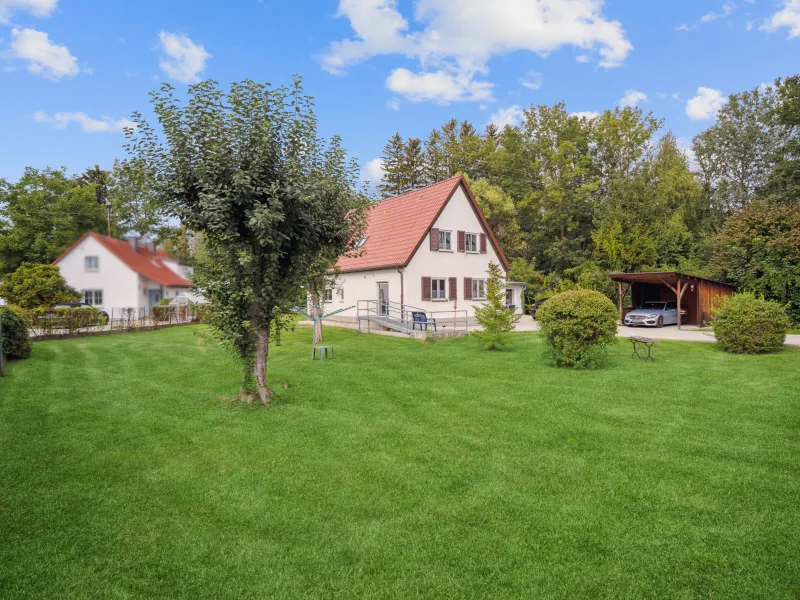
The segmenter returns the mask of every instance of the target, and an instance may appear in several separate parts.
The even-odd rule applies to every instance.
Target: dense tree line
[[[479,133],[471,123],[452,120],[431,132],[425,141],[394,134],[381,155],[384,174],[379,190],[386,197],[464,173],[513,265],[513,277],[528,280],[536,294],[571,286],[592,287],[614,294],[602,274],[613,271],[677,270],[724,280],[784,302],[789,302],[795,319],[800,318],[800,162],[800,77],[793,76],[769,86],[731,95],[718,114],[715,124],[695,137],[689,154],[655,116],[633,107],[616,108],[591,119],[569,114],[563,102],[550,106],[532,106],[524,112],[522,123],[499,130],[491,124]]]

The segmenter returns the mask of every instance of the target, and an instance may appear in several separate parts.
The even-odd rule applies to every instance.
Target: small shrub
[[[31,353],[31,342],[29,334],[28,324],[22,312],[18,309],[6,306],[0,307],[0,319],[2,319],[2,348],[4,359],[24,359],[29,357]]]
[[[488,276],[486,283],[486,300],[482,306],[473,306],[475,318],[482,330],[472,333],[485,344],[488,350],[496,350],[510,345],[510,334],[520,319],[520,315],[515,313],[515,309],[505,307],[505,276],[498,265],[490,262],[487,272]]]
[[[0,286],[0,295],[9,303],[24,309],[29,309],[39,307],[47,307],[60,302],[76,301],[81,299],[81,294],[69,286],[61,275],[58,267],[54,265],[24,263],[15,272],[5,275]]]
[[[614,342],[617,329],[618,312],[609,298],[599,292],[585,289],[581,289],[559,293],[552,297],[537,310],[537,319],[546,338],[548,347],[548,353],[553,363],[558,366],[578,368],[595,368],[599,366],[605,354],[607,346]]]
[[[734,295],[715,315],[713,325],[715,336],[720,347],[727,352],[742,354],[759,354],[775,352],[783,346],[790,321],[785,308],[776,302],[762,299],[748,293]]]

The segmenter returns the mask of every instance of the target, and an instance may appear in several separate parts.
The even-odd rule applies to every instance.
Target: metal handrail
[[[433,311],[405,304],[390,301],[366,300],[357,300],[357,318],[360,326],[362,320],[366,320],[369,328],[372,320],[382,318],[396,319],[410,327],[409,332],[413,327],[414,322],[411,313],[416,312],[422,312],[432,319],[446,320],[446,323],[442,323],[440,327],[445,328],[450,324],[455,331],[468,331],[468,314],[466,310],[439,310]],[[382,313],[383,308],[386,312]]]

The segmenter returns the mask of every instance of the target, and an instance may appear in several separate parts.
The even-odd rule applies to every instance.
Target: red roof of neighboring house
[[[80,243],[88,237],[92,237],[113,254],[127,266],[139,274],[165,286],[182,287],[194,287],[194,284],[177,274],[164,263],[162,259],[174,260],[158,248],[154,254],[149,251],[144,244],[138,244],[138,250],[134,250],[127,241],[101,235],[94,232],[87,232],[55,260],[53,264],[57,263],[68,254]]]
[[[463,177],[458,176],[391,198],[374,203],[370,208],[365,235],[367,239],[358,256],[341,256],[337,264],[341,272],[368,270],[406,266],[426,236],[459,185],[463,185],[468,199],[506,270],[510,267],[507,260]]]

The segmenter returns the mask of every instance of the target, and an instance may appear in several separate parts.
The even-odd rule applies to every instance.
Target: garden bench
[[[431,325],[436,332],[437,327],[435,318],[429,318],[425,312],[412,312],[412,330],[415,330],[419,324],[421,332],[423,330],[427,331],[429,325]]]
[[[633,336],[628,339],[633,343],[633,349],[632,358],[635,357],[642,359],[646,362],[648,361],[655,362],[651,355],[651,348],[658,340],[650,338],[638,336]],[[639,354],[639,346],[643,346],[642,350],[643,354],[646,347],[647,355],[645,358]]]
[[[328,350],[330,350],[331,354],[330,358],[335,358],[333,346],[322,345],[318,346],[312,346],[312,360],[316,360],[317,352],[319,352],[319,359],[328,359]],[[324,350],[324,355],[322,354]]]

